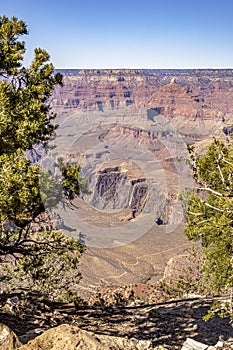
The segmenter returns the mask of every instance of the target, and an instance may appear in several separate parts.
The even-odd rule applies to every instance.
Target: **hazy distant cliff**
[[[208,115],[210,118],[215,113],[233,113],[232,103],[233,89],[233,71],[229,70],[204,70],[190,71],[175,71],[176,75],[172,76],[172,71],[119,70],[81,70],[75,75],[64,76],[64,88],[57,88],[53,97],[53,106],[58,107],[99,110],[116,109],[132,105],[136,107],[155,107],[166,115],[180,115],[195,116],[195,114],[202,116]]]

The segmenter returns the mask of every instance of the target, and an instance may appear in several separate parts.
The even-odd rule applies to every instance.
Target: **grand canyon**
[[[229,142],[232,129],[233,104],[233,70],[118,70],[62,70],[64,86],[56,88],[51,99],[52,108],[57,114],[57,122],[59,126],[52,150],[42,157],[42,149],[35,149],[30,156],[35,161],[39,161],[44,168],[54,171],[56,158],[61,157],[72,164],[81,163],[81,175],[87,178],[87,192],[73,201],[72,208],[58,208],[57,213],[62,219],[64,230],[87,245],[87,250],[81,260],[82,280],[78,288],[85,294],[97,287],[115,286],[132,283],[155,282],[161,278],[168,262],[185,255],[185,248],[190,246],[183,233],[185,219],[181,202],[178,198],[182,192],[194,186],[188,163],[187,143],[194,145],[200,154],[214,137]]]

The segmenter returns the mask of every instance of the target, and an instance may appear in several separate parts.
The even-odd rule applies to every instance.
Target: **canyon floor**
[[[183,231],[184,225],[181,225],[171,232],[166,232],[166,227],[155,225],[143,236],[129,244],[114,248],[88,248],[81,260],[81,265],[82,279],[79,286],[79,290],[83,293],[92,293],[98,287],[102,287],[125,285],[132,283],[141,283],[145,282],[154,283],[163,277],[165,267],[170,258],[179,255],[187,254],[187,250],[191,245],[184,236]]]

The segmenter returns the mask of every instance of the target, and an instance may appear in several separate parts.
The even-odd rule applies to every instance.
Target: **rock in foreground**
[[[77,350],[81,349],[86,350],[107,350],[111,349],[128,350],[133,350],[150,349],[151,343],[150,341],[142,341],[134,339],[130,339],[121,337],[109,336],[102,334],[96,334],[79,329],[78,327],[64,324],[54,328],[50,329],[27,344],[20,347],[19,350]]]

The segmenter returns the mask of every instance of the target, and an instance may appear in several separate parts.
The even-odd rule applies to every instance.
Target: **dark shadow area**
[[[159,107],[154,107],[156,108],[151,108],[147,110],[147,118],[153,122],[155,122],[154,117],[158,116],[161,112],[161,108]]]
[[[19,315],[6,312],[3,307],[0,313],[0,322],[9,325],[17,335],[25,334],[28,330],[33,329],[38,327],[38,320],[42,321],[45,326],[53,327],[63,323],[67,323],[75,325],[86,331],[112,336],[134,338],[141,340],[151,339],[154,346],[163,345],[168,349],[180,349],[188,336],[202,343],[209,345],[215,345],[221,336],[226,340],[233,336],[233,328],[228,319],[216,316],[211,320],[207,322],[203,321],[203,316],[206,315],[214,300],[194,299],[179,301],[173,301],[150,305],[144,305],[128,307],[122,306],[113,307],[99,306],[75,306],[72,304],[58,303],[54,303],[43,300],[34,297],[27,303],[33,312],[21,311]],[[2,306],[5,302],[1,300]],[[36,308],[31,308],[33,304]]]
[[[79,327],[86,330],[101,334],[141,339],[149,339],[153,340],[153,346],[164,345],[171,349],[180,349],[188,336],[200,342],[210,345],[215,345],[221,336],[226,340],[233,335],[233,328],[228,317],[224,319],[217,316],[207,322],[202,319],[207,313],[212,304],[212,301],[197,301],[195,302],[185,302],[177,304],[160,306],[128,307],[98,308],[86,310],[86,314],[76,318],[81,313],[85,310],[81,309],[76,311],[75,324]]]

